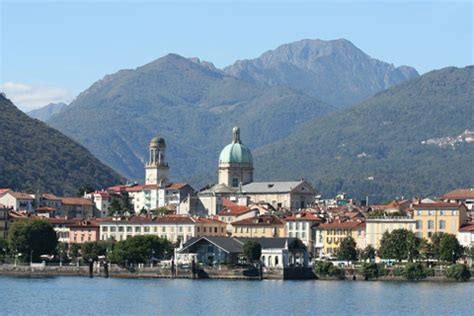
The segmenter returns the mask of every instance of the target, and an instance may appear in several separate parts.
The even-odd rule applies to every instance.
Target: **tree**
[[[108,208],[108,216],[112,216],[116,214],[117,213],[122,214],[122,207],[119,200],[117,199],[113,199],[111,203]]]
[[[8,244],[10,249],[16,253],[21,253],[24,260],[31,260],[38,261],[41,255],[49,255],[54,253],[58,244],[57,236],[51,224],[46,219],[23,219],[21,220],[14,221],[8,232]],[[31,258],[31,254],[34,256]]]
[[[363,275],[365,280],[374,279],[374,278],[378,278],[380,274],[379,275],[380,270],[379,266],[375,263],[370,262],[368,263],[364,262],[361,267],[360,269],[360,273]]]
[[[111,261],[120,264],[128,262],[129,263],[145,263],[153,257],[162,257],[167,253],[172,253],[173,249],[171,242],[158,236],[148,235],[142,236],[134,236],[122,241],[117,242],[114,246],[110,257]]]
[[[421,259],[425,259],[426,260],[432,257],[433,255],[433,248],[432,244],[428,242],[429,241],[424,238],[420,240],[419,249],[419,254]]]
[[[444,232],[437,232],[433,234],[431,238],[431,243],[432,257],[435,259],[440,260],[440,248],[441,240],[445,234]]]
[[[254,241],[246,241],[243,247],[243,253],[244,257],[246,257],[249,262],[253,262],[259,260],[261,256],[262,248],[260,244]]]
[[[94,192],[95,189],[90,185],[83,185],[79,187],[77,193],[75,194],[79,197],[81,197],[85,194],[83,193],[89,193]]]
[[[375,259],[376,255],[376,251],[374,247],[370,245],[369,245],[362,251],[361,255],[361,259],[365,261],[369,260],[371,261]]]
[[[121,195],[120,202],[121,208],[123,212],[130,212],[133,208],[130,202],[129,192],[122,192]]]
[[[419,280],[425,278],[426,278],[427,275],[425,269],[421,263],[414,263],[410,262],[409,264],[408,262],[404,269],[404,275],[408,280],[413,281]]]
[[[466,266],[467,265],[459,264],[454,264],[450,266],[449,265],[446,276],[449,278],[454,279],[458,281],[467,281],[471,278],[471,274],[469,270]]]
[[[390,232],[385,232],[381,240],[379,252],[380,256],[385,259],[394,259],[400,261],[406,259],[411,260],[418,257],[418,249],[421,239],[417,237],[413,232],[405,229],[397,229]]]
[[[338,252],[338,258],[341,260],[349,261],[353,261],[357,259],[356,243],[354,239],[350,236],[348,236],[348,237],[341,240]]]
[[[104,256],[107,254],[107,250],[110,246],[110,243],[109,243],[105,241],[97,241],[93,242],[87,242],[82,244],[81,247],[81,253],[83,260],[87,261],[90,259],[94,260],[94,261],[98,260],[99,255],[100,256]]]
[[[441,238],[439,249],[439,256],[440,260],[446,261],[450,261],[454,264],[463,254],[463,247],[459,243],[455,235],[449,234],[444,234]]]
[[[70,243],[69,252],[69,257],[73,259],[75,259],[79,257],[80,253],[80,245],[75,243],[71,244]]]

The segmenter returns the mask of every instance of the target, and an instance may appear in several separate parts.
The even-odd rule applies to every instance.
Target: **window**
[[[188,226],[187,229],[188,232],[191,232],[191,226]]]
[[[183,231],[183,227],[181,226],[179,226],[179,232],[182,233]]]
[[[116,231],[116,227],[110,227],[110,232],[115,232]]]
[[[127,226],[127,230],[125,231],[129,232],[132,232],[132,227],[131,226]]]
[[[150,227],[149,226],[145,226],[144,228],[144,232],[148,233],[150,231]]]
[[[429,216],[433,216],[434,214],[435,213],[431,210],[429,210],[428,213]]]
[[[301,233],[301,238],[306,238],[306,233],[304,232]]]
[[[198,225],[197,229],[197,233],[201,232],[200,231],[200,227]]]
[[[232,181],[232,186],[234,187],[238,187],[239,185],[239,183],[238,178],[233,178]]]
[[[215,234],[216,233],[218,232],[218,228],[216,226],[214,229]]]
[[[106,226],[105,226],[102,228],[103,232],[107,232],[108,231],[108,227]]]
[[[453,216],[457,215],[457,211],[453,210],[452,212],[451,210],[451,215]]]
[[[446,224],[445,220],[440,220],[439,225],[439,229],[445,230],[444,229],[446,228]]]
[[[432,220],[428,220],[428,229],[433,229],[434,227],[434,222]]]
[[[206,233],[206,229],[207,231],[206,227],[203,227],[203,232]]]
[[[422,229],[423,227],[423,221],[421,220],[417,220],[416,223],[416,229]]]
[[[135,232],[140,232],[141,231],[139,226],[136,226],[135,228]]]
[[[119,226],[118,229],[119,232],[124,232],[124,227],[123,226]]]
[[[440,216],[444,216],[444,211],[440,211],[439,214]]]
[[[433,232],[428,232],[428,236],[430,239],[433,235]]]
[[[174,230],[174,226],[171,226],[170,230],[173,234]]]
[[[418,211],[416,212],[417,216],[421,216],[422,215],[422,211]]]
[[[164,225],[162,228],[162,229],[163,234],[166,230],[166,227]]]

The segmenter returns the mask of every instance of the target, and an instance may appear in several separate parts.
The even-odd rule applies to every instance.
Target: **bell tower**
[[[158,185],[162,187],[168,182],[169,168],[165,158],[166,145],[165,141],[162,137],[156,136],[151,141],[149,147],[149,161],[145,165],[145,184],[149,184]]]

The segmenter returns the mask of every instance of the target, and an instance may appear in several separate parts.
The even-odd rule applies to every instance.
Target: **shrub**
[[[315,272],[317,276],[328,276],[329,274],[329,272],[330,268],[334,265],[330,262],[324,261],[317,261],[314,267],[314,272]]]
[[[344,270],[338,267],[333,265],[333,263],[325,261],[319,261],[315,264],[314,268],[314,272],[318,277],[331,276],[342,278],[344,277]]]
[[[405,268],[401,266],[398,266],[393,269],[393,275],[398,277],[406,275],[405,274]]]
[[[447,273],[446,276],[451,279],[453,279],[457,281],[467,281],[471,278],[471,274],[469,270],[465,265],[461,264],[453,264],[447,269]]]
[[[426,276],[433,277],[435,276],[435,272],[433,268],[425,268],[425,270]]]
[[[364,276],[365,280],[373,279],[382,276],[386,275],[386,270],[383,264],[369,263],[363,263],[359,271]]]
[[[427,276],[424,268],[422,264],[418,263],[407,263],[407,264],[404,269],[404,275],[408,280],[413,281],[423,279]]]

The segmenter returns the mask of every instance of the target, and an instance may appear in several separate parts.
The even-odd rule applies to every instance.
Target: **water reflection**
[[[212,315],[281,315],[285,314],[306,315],[323,314],[346,315],[371,315],[375,314],[394,315],[418,314],[441,315],[471,315],[474,308],[474,283],[435,283],[328,281],[231,281],[219,280],[111,279],[67,277],[36,279],[0,277],[0,303],[3,309],[0,314],[81,314],[102,315],[106,314],[123,315],[147,314]]]

